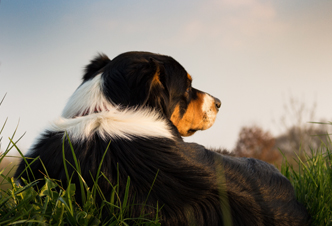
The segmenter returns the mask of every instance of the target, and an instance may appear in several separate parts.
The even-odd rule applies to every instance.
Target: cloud
[[[216,1],[212,0],[197,7],[195,14],[190,17],[195,19],[185,22],[181,35],[183,42],[193,42],[208,38],[220,46],[226,46],[236,48],[241,48],[247,45],[251,45],[251,41],[259,37],[275,36],[287,30],[287,25],[280,21],[275,7],[270,0],[262,2],[257,0],[228,0]]]

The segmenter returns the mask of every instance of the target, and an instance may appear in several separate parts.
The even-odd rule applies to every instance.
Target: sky
[[[196,142],[209,147],[233,149],[237,140],[240,129],[244,126],[258,125],[276,136],[284,131],[280,121],[285,115],[284,105],[293,97],[309,106],[316,104],[315,118],[304,120],[323,121],[332,121],[331,97],[332,93],[332,1],[328,0],[313,1],[305,0],[195,0],[135,1],[131,0],[115,1],[98,0],[94,1],[83,0],[79,1],[59,0],[55,1],[35,0],[1,0],[0,5],[0,99],[6,94],[4,101],[0,107],[0,128],[8,117],[7,123],[2,134],[2,149],[7,145],[8,140],[19,123],[16,138],[25,133],[18,145],[23,151],[27,150],[35,138],[46,126],[60,115],[68,99],[80,83],[84,66],[98,53],[105,53],[111,59],[126,51],[147,51],[172,56],[192,75],[194,87],[207,92],[221,100],[222,104],[215,123],[210,129],[198,132],[185,140],[189,142]]]

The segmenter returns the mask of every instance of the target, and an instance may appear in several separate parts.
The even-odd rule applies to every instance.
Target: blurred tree
[[[234,155],[242,157],[251,157],[263,160],[270,163],[274,163],[279,164],[281,160],[281,155],[277,149],[275,149],[275,138],[267,131],[263,131],[263,129],[257,126],[250,127],[243,127],[240,131],[238,140],[236,146],[234,150]]]
[[[282,160],[282,156],[279,150],[281,150],[287,157],[288,161],[292,164],[297,164],[292,161],[294,154],[303,155],[299,150],[304,151],[310,154],[311,149],[316,150],[321,146],[322,142],[326,144],[330,143],[329,141],[330,137],[327,135],[329,127],[326,124],[310,123],[315,121],[316,103],[309,107],[306,105],[304,101],[291,97],[289,101],[284,106],[285,114],[278,123],[279,126],[282,130],[281,136],[273,137],[270,132],[264,130],[258,126],[244,127],[240,130],[239,137],[233,152],[236,156],[245,157],[252,157],[280,166]]]

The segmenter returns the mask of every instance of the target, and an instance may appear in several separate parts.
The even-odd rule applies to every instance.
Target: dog
[[[105,54],[100,54],[87,65],[81,84],[70,98],[59,119],[55,120],[40,136],[26,155],[30,170],[25,170],[26,162],[22,160],[15,174],[15,178],[31,178],[30,168],[36,179],[45,177],[47,171],[49,177],[59,180],[64,184],[68,183],[64,168],[63,153],[68,162],[74,165],[73,150],[81,167],[81,175],[90,188],[95,184],[93,178],[97,175],[99,164],[105,177],[99,177],[98,184],[106,199],[109,200],[113,190],[112,185],[119,183],[119,198],[124,198],[127,179],[130,176],[130,187],[127,193],[128,202],[134,204],[131,210],[131,217],[138,217],[142,212],[149,216],[156,214],[156,206],[160,206],[161,225],[270,225],[310,225],[310,217],[304,207],[296,200],[292,185],[274,166],[254,158],[240,158],[219,154],[198,144],[184,142],[182,137],[193,135],[196,131],[209,129],[214,123],[221,104],[220,100],[209,94],[192,87],[192,76],[175,60],[169,56],[145,52],[126,52],[110,60]],[[71,182],[79,186],[78,176],[69,164],[67,164],[69,175],[73,175]],[[82,203],[80,189],[77,189],[76,201]],[[101,203],[101,197],[97,198],[97,203]]]

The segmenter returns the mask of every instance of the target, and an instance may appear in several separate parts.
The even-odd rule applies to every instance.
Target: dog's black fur
[[[224,225],[227,221],[235,225],[302,225],[309,225],[309,216],[305,208],[296,201],[293,188],[288,180],[278,172],[276,168],[262,161],[250,158],[238,158],[219,154],[195,143],[185,143],[180,135],[190,135],[197,130],[208,128],[214,121],[214,114],[203,111],[201,116],[194,116],[196,111],[201,111],[204,100],[214,101],[208,110],[216,113],[221,104],[219,100],[191,87],[191,78],[180,64],[170,57],[146,52],[128,52],[110,60],[104,55],[100,55],[87,66],[81,87],[100,75],[101,82],[101,94],[106,101],[97,106],[86,106],[87,109],[76,109],[72,106],[67,106],[71,112],[62,114],[66,120],[79,120],[107,113],[113,105],[120,113],[126,116],[128,109],[135,113],[151,108],[158,116],[151,121],[162,121],[167,128],[168,135],[139,134],[126,131],[124,136],[104,133],[97,127],[88,132],[88,136],[78,135],[67,131],[82,169],[82,175],[89,186],[93,186],[91,175],[95,176],[107,146],[110,145],[102,164],[101,170],[112,184],[117,184],[117,176],[119,172],[120,192],[119,196],[123,199],[127,178],[130,177],[129,203],[138,203],[132,207],[132,216],[136,217],[141,213],[142,205],[146,201],[144,213],[155,215],[157,205],[162,206],[161,213],[162,225]],[[39,158],[45,166],[50,177],[59,179],[66,185],[66,177],[63,164],[62,153],[63,139],[66,159],[74,166],[71,149],[65,135],[66,128],[61,129],[52,127],[46,130],[32,147],[26,157]],[[36,178],[44,178],[44,168],[38,159],[30,166]],[[106,179],[100,177],[99,186],[108,200],[113,189]],[[25,162],[21,161],[14,177],[28,178],[29,171],[24,171]],[[204,125],[197,125],[206,119],[207,114],[213,114]],[[73,180],[78,186],[78,177],[74,172]],[[192,119],[191,124],[187,125],[188,120],[181,121],[184,117]],[[70,176],[74,171],[67,164]],[[81,203],[79,189],[76,199]],[[84,95],[77,100],[84,102]],[[156,180],[149,195],[149,192],[156,176]],[[118,119],[113,115],[113,121]],[[138,130],[144,131],[144,126]]]

